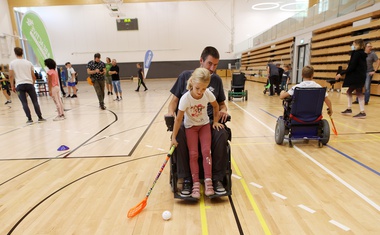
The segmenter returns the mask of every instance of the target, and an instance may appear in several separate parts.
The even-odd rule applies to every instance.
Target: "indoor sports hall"
[[[285,35],[273,39],[273,29],[252,37],[250,42],[261,42],[235,53],[227,53],[229,41],[214,43],[222,55],[216,72],[222,80],[226,97],[225,101],[231,120],[225,124],[231,129],[231,195],[211,199],[203,195],[196,201],[175,199],[170,182],[170,162],[167,163],[150,194],[145,208],[131,219],[127,217],[128,211],[144,199],[159,172],[170,149],[171,134],[164,120],[172,96],[170,91],[181,71],[199,66],[199,56],[204,47],[213,44],[205,38],[206,44],[199,41],[185,50],[193,50],[187,55],[177,55],[181,50],[174,49],[167,52],[175,61],[166,58],[164,48],[138,48],[122,55],[110,48],[108,53],[100,47],[92,49],[72,45],[72,51],[68,45],[56,46],[54,41],[62,31],[49,28],[50,23],[44,22],[50,31],[52,44],[58,51],[56,56],[59,66],[70,60],[79,73],[78,98],[62,98],[66,120],[52,121],[57,116],[56,105],[41,87],[36,86],[38,100],[45,122],[39,122],[29,101],[34,122],[27,125],[25,114],[16,93],[11,93],[12,103],[4,105],[6,98],[0,93],[0,234],[215,234],[380,234],[380,163],[379,159],[380,129],[379,124],[380,106],[380,73],[373,76],[369,105],[365,105],[366,118],[360,120],[340,113],[347,108],[347,98],[342,82],[329,83],[335,76],[338,65],[347,66],[351,42],[358,37],[370,40],[376,53],[380,57],[380,1],[364,1],[363,6],[355,8],[333,20],[326,20],[300,31],[276,32]],[[266,66],[269,58],[294,66],[290,87],[303,80],[299,76],[300,67],[310,64],[315,68],[314,80],[326,88],[332,104],[336,135],[332,130],[332,123],[324,105],[323,116],[329,123],[331,131],[328,143],[320,148],[317,141],[296,140],[290,148],[286,139],[280,146],[275,141],[275,130],[277,119],[284,111],[281,98],[262,93],[266,84]],[[115,95],[105,95],[106,110],[101,110],[93,87],[86,80],[86,64],[96,52],[101,52],[103,62],[107,56],[118,58],[118,64],[124,72],[121,81],[123,100],[115,100]],[[227,4],[221,4],[216,1],[144,1],[150,4],[124,0],[123,6],[130,4],[133,9],[163,5],[169,10],[173,2],[181,9],[194,3],[196,8],[201,6],[210,12],[232,3],[260,4],[262,1],[222,0]],[[151,49],[155,54],[145,82],[149,90],[136,92],[137,83],[135,63],[142,61],[146,49]],[[246,77],[245,88],[248,92],[247,98],[228,98],[233,74],[243,72]],[[3,50],[0,61],[4,72],[14,58],[13,49],[8,49],[12,55],[8,58]],[[75,8],[95,7],[93,1],[71,0]],[[56,12],[56,6],[45,1],[35,1],[45,6],[35,11],[43,16],[51,5]],[[27,1],[0,2],[0,8],[19,7]],[[91,46],[97,44],[96,34],[91,34],[85,41]],[[170,220],[162,220],[163,211],[171,211]],[[359,104],[352,104],[353,113],[359,112]],[[139,17],[139,30],[143,30],[143,18]],[[236,43],[234,50],[239,51],[243,44]],[[141,39],[130,39],[129,43],[134,44]],[[16,47],[16,40],[11,39],[10,44]],[[325,1],[309,1],[313,5]],[[180,42],[172,47],[184,47]],[[0,40],[9,38],[0,34]],[[81,38],[75,38],[81,46]],[[183,23],[174,23],[175,28]]]

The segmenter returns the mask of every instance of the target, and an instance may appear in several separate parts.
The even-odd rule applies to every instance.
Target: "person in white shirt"
[[[15,47],[14,50],[16,56],[15,60],[11,61],[9,68],[10,68],[9,72],[10,78],[11,88],[13,92],[17,92],[19,98],[22,104],[25,113],[28,119],[27,122],[29,124],[33,122],[30,110],[28,106],[27,98],[26,94],[28,94],[31,99],[36,113],[38,117],[38,122],[47,121],[43,118],[37,98],[37,96],[34,85],[36,78],[34,74],[34,70],[33,66],[31,62],[23,58],[23,49],[19,47]]]
[[[70,62],[66,62],[65,65],[67,69],[68,85],[68,94],[67,98],[77,98],[77,93],[76,82],[76,75],[77,75],[75,71]],[[72,89],[72,97],[70,94]]]
[[[305,66],[302,70],[302,74],[303,80],[302,82],[294,86],[290,89],[287,91],[281,91],[280,95],[280,99],[284,99],[294,94],[294,90],[296,87],[305,88],[314,88],[323,87],[317,83],[313,80],[314,70],[312,66]],[[328,107],[328,114],[330,117],[333,113],[332,104],[328,97],[327,98],[328,94],[326,93],[325,99],[325,103]]]
[[[193,183],[193,187],[191,196],[194,198],[200,198],[200,190],[198,158],[198,143],[200,140],[203,160],[204,175],[205,181],[205,195],[210,196],[215,193],[213,188],[212,177],[211,143],[211,133],[210,120],[207,111],[207,106],[209,102],[212,105],[214,118],[212,126],[215,129],[219,129],[224,128],[224,125],[218,122],[219,112],[219,106],[213,93],[207,88],[210,82],[210,72],[204,68],[197,68],[190,77],[187,84],[187,91],[181,98],[179,102],[178,111],[173,130],[172,141],[172,145],[178,146],[176,138],[183,119],[184,117],[184,123],[187,142],[189,151],[190,167]]]

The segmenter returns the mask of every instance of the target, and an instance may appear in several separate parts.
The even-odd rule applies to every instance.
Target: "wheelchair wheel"
[[[247,102],[248,98],[248,90],[245,90],[245,99]]]
[[[325,145],[329,142],[330,136],[330,129],[329,124],[327,120],[323,119],[322,122],[322,134],[321,139],[322,137],[321,141],[323,145]]]
[[[282,118],[278,118],[275,129],[275,140],[277,144],[281,145],[283,142],[285,134],[285,127],[284,120]]]

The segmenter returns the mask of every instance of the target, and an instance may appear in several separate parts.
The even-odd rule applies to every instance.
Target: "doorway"
[[[307,44],[303,45],[300,45],[298,48],[297,68],[297,73],[296,82],[297,84],[301,82],[302,82],[302,70],[305,65],[309,63],[309,45]]]

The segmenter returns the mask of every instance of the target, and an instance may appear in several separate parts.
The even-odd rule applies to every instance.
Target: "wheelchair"
[[[175,151],[170,159],[170,177],[169,181],[172,191],[174,195],[174,198],[179,199],[190,201],[196,201],[200,200],[195,198],[189,197],[185,197],[181,196],[180,192],[182,187],[177,187],[183,183],[179,181],[177,171],[177,165],[176,161],[178,157],[177,151]],[[226,192],[225,194],[215,194],[207,197],[211,199],[219,197],[229,196],[232,195],[232,188],[231,177],[232,173],[231,166],[231,152],[230,148],[229,141],[231,141],[231,131],[226,125],[225,127],[228,133],[227,150],[228,160],[225,175],[222,182]],[[198,160],[199,168],[199,179],[204,181],[204,172],[201,153],[199,144],[199,156]],[[173,131],[174,121],[174,116],[165,116],[165,122],[167,127],[167,131]],[[229,115],[227,120],[229,122],[231,117]]]
[[[233,73],[232,75],[231,86],[231,90],[228,91],[228,100],[232,102],[233,98],[242,98],[244,101],[244,98],[247,102],[248,98],[248,92],[249,91],[245,90],[245,84],[246,78],[244,73]]]
[[[284,139],[287,139],[291,148],[293,145],[292,140],[318,140],[318,146],[322,147],[327,144],[330,138],[330,128],[327,120],[323,119],[322,112],[326,92],[326,88],[302,88],[296,87],[294,91],[294,95],[290,98],[283,100],[284,114],[277,119],[275,130],[275,142],[279,145],[283,144]]]

